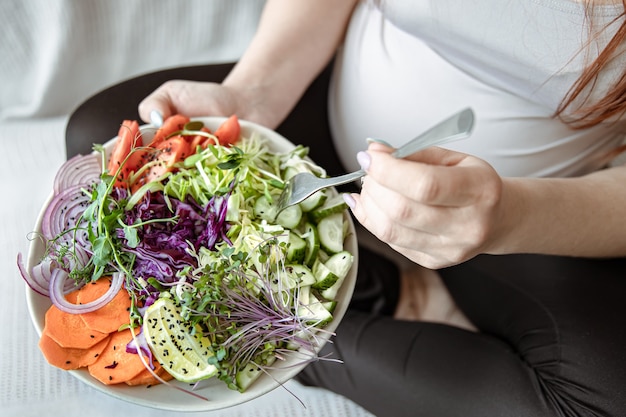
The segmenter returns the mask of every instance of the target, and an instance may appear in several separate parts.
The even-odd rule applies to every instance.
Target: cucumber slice
[[[294,205],[286,208],[278,214],[275,221],[282,226],[289,229],[293,229],[297,227],[300,223],[302,219],[302,210],[299,205]],[[272,206],[274,213],[276,212],[275,206]]]
[[[239,392],[243,392],[247,390],[252,384],[255,381],[264,373],[257,364],[253,362],[249,362],[245,367],[237,372],[235,376],[235,381],[237,388]],[[265,366],[270,366],[275,361],[275,357],[272,356],[267,358]]]
[[[346,251],[343,251],[332,256],[326,261],[325,266],[334,274],[339,277],[333,285],[321,291],[321,295],[325,300],[332,301],[336,300],[337,294],[341,286],[352,266],[354,260],[353,255]]]
[[[287,181],[288,180],[292,178],[295,175],[301,172],[303,172],[291,166],[286,168],[282,176],[283,180]]]
[[[343,213],[348,207],[343,198],[341,194],[328,198],[322,206],[311,211],[309,214],[310,217],[313,222],[318,223],[323,219],[331,215],[339,213]]]
[[[291,263],[301,264],[304,261],[307,249],[307,242],[294,232],[290,231],[288,233],[288,243],[286,256],[288,261]]]
[[[317,257],[320,247],[320,240],[318,231],[316,227],[311,224],[312,223],[307,222],[304,226],[304,232],[301,236],[305,239],[307,245],[304,260],[304,264],[308,266],[308,267],[312,267]]]
[[[226,221],[233,222],[238,222],[240,218],[240,199],[239,194],[233,194],[228,197]]]
[[[244,392],[259,376],[263,374],[263,371],[255,364],[251,362],[247,364],[244,368],[236,373],[235,380],[237,388],[240,392]]]
[[[328,301],[322,302],[322,304],[329,312],[333,313],[336,307],[337,303],[337,301],[333,301]]]
[[[275,205],[270,202],[263,196],[261,196],[255,201],[253,209],[255,216],[272,224],[279,224],[285,228],[292,229],[298,226],[302,218],[302,210],[299,205],[295,205],[288,207],[282,211],[276,216],[277,209]]]
[[[307,266],[299,264],[292,265],[288,265],[286,268],[288,274],[294,278],[294,280],[298,286],[309,286],[315,283],[316,281],[315,277],[311,270]]]
[[[273,223],[276,217],[276,209],[264,196],[260,196],[255,202],[253,209],[255,216],[262,219]]]
[[[311,293],[311,287],[305,286],[300,287],[299,299],[299,305],[297,311],[298,315],[302,321],[317,326],[325,325],[333,319],[332,313],[325,308],[322,303],[315,295]]]
[[[337,253],[343,251],[344,235],[344,217],[343,213],[334,213],[323,218],[317,225],[321,248],[330,254]]]
[[[353,263],[353,256],[350,252],[346,251],[342,251],[331,256],[324,264],[330,271],[339,277],[339,279],[344,279],[347,275]]]
[[[277,272],[273,277],[273,280],[271,284],[271,288],[274,293],[281,291],[290,291],[298,287],[306,286],[310,286],[316,282],[315,276],[309,268],[300,264],[296,264],[292,265],[286,265],[284,271]]]
[[[339,276],[332,271],[322,262],[318,261],[313,266],[312,272],[316,280],[312,287],[319,290],[324,290],[329,288],[339,280]]]
[[[328,197],[326,190],[320,190],[308,197],[300,203],[301,210],[305,212],[309,212],[322,206],[326,201]]]

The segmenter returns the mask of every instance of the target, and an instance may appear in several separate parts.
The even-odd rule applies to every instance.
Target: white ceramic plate
[[[189,394],[165,385],[129,387],[124,384],[107,386],[90,376],[86,370],[69,371],[78,379],[96,389],[111,396],[139,405],[166,410],[192,412],[214,410],[229,407],[243,403],[268,393],[293,377],[303,369],[304,365],[294,366],[300,361],[294,357],[280,364],[281,369],[271,370],[272,377],[264,374],[243,393],[228,389],[224,383],[214,378],[206,381],[195,392],[209,400],[205,401]],[[349,233],[344,247],[354,255],[354,265],[345,280],[339,292],[333,321],[324,328],[331,332],[335,330],[345,313],[355,285],[358,260],[358,252],[355,228],[350,216],[347,216],[349,223]],[[257,132],[270,140],[272,150],[276,152],[287,152],[295,146],[276,132],[254,123],[240,120],[243,135],[249,137],[252,132]],[[45,313],[51,304],[49,299],[34,292],[27,287],[27,301],[30,314],[37,332],[40,336],[43,330]],[[43,254],[44,248],[40,240],[36,239],[31,242],[26,266],[28,271],[36,264]],[[213,132],[225,118],[196,118],[204,123]],[[154,129],[149,126],[142,126],[142,133],[148,141]],[[35,226],[36,231],[41,231],[42,209]],[[189,390],[189,385],[172,381],[171,382]],[[110,151],[115,137],[104,146]],[[324,332],[319,335],[325,343],[329,336]]]

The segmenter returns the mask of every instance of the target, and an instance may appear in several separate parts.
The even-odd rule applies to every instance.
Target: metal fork
[[[422,149],[466,138],[470,135],[474,124],[474,114],[471,108],[467,108],[439,123],[416,137],[393,152],[392,156],[401,159],[411,155]],[[363,169],[354,172],[331,178],[321,178],[309,173],[300,173],[295,175],[287,181],[285,187],[280,195],[277,207],[277,214],[288,207],[301,202],[316,192],[322,189],[355,181],[367,174]]]

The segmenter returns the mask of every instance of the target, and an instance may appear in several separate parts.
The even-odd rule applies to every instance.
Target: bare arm
[[[356,0],[269,0],[262,16],[257,33],[243,57],[223,83],[226,86],[249,91],[246,95],[254,100],[263,100],[251,110],[266,113],[254,118],[267,120],[266,124],[275,126],[287,115],[310,83],[331,59],[342,39]]]
[[[599,257],[626,256],[626,165],[600,171],[579,178],[559,179],[505,179],[503,190],[503,213],[503,221],[499,248],[495,248],[494,253],[511,252],[530,252],[563,255]]]
[[[139,104],[139,114],[144,121],[149,122],[152,111],[159,112],[163,118],[175,113],[181,113],[190,116],[229,116],[236,113],[240,118],[259,123],[275,129],[295,105],[308,86],[331,59],[342,40],[353,9],[358,0],[267,0],[257,31],[247,50],[223,83],[171,80],[163,84]]]

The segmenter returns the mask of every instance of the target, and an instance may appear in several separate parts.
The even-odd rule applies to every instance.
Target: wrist
[[[528,245],[529,235],[532,236],[533,232],[531,225],[532,198],[531,193],[532,189],[527,186],[526,179],[520,178],[503,178],[501,199],[496,212],[496,219],[490,246],[487,248],[486,253],[493,254],[508,254],[513,253],[528,252]]]
[[[240,111],[240,118],[261,124],[271,129],[275,129],[285,118],[297,101],[300,95],[293,93],[298,91],[295,86],[291,86],[288,79],[279,77],[277,73],[270,68],[264,69],[264,66],[259,64],[249,65],[244,62],[240,62],[223,81],[222,85],[232,91],[237,99],[237,107]],[[248,70],[252,66],[255,70]]]

